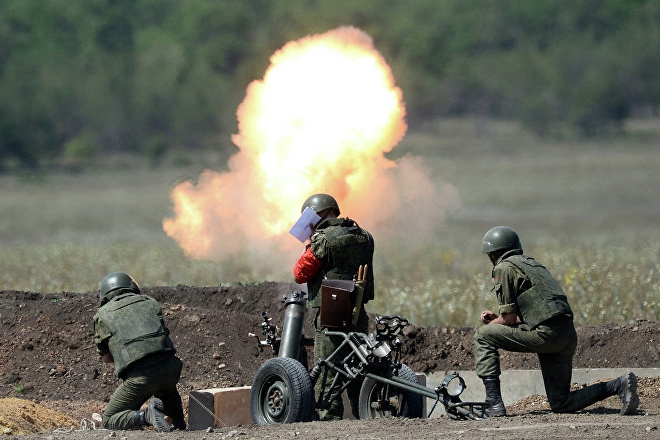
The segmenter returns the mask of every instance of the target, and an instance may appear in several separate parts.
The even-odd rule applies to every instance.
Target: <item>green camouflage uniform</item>
[[[361,228],[352,220],[348,218],[331,218],[320,223],[311,239],[311,248],[313,253],[323,264],[322,268],[314,279],[307,282],[309,305],[316,309],[314,357],[315,364],[321,359],[326,358],[336,350],[343,338],[325,336],[326,327],[320,327],[319,321],[320,299],[319,291],[324,278],[331,279],[353,280],[356,276],[360,265],[368,264],[367,280],[364,287],[363,305],[374,298],[373,256],[374,248],[374,241],[369,232]],[[320,420],[342,419],[344,411],[343,404],[340,398],[332,402],[328,410],[319,411]],[[362,381],[356,380],[346,389],[354,417],[359,418],[359,393]],[[354,331],[365,333],[368,331],[369,317],[362,306],[356,327],[345,328],[345,332]],[[322,378],[318,379],[315,385],[315,393],[317,401],[320,397]],[[336,373],[330,370],[327,376],[326,383],[331,383]],[[348,354],[348,346],[347,351],[344,356]]]
[[[157,301],[149,296],[138,294],[126,289],[120,289],[109,294],[109,301],[99,308],[93,319],[95,345],[100,356],[110,353],[114,358],[115,372],[121,383],[113,394],[103,415],[103,427],[107,429],[125,430],[139,427],[133,416],[147,400],[154,396],[162,400],[165,408],[164,414],[171,416],[175,426],[185,426],[181,399],[176,387],[180,377],[182,366],[181,360],[175,356],[175,349],[163,320],[161,309]]]
[[[612,394],[606,388],[605,383],[596,384],[571,392],[572,361],[577,345],[577,336],[573,322],[573,314],[563,290],[544,266],[534,259],[523,255],[521,250],[513,250],[504,254],[493,268],[492,274],[495,284],[493,289],[499,304],[498,314],[516,313],[523,322],[512,326],[493,324],[485,325],[477,329],[474,336],[476,371],[480,378],[492,378],[501,375],[499,349],[515,352],[537,353],[547,396],[552,412],[573,412],[586,407]]]

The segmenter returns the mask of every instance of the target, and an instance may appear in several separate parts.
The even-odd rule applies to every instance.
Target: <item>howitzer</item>
[[[458,420],[480,420],[489,418],[485,411],[489,404],[482,402],[462,402],[459,396],[466,387],[465,380],[456,372],[449,373],[437,388],[429,388],[420,384],[416,374],[401,361],[402,344],[398,336],[409,321],[399,316],[377,316],[373,333],[326,331],[326,335],[335,336],[342,341],[334,352],[324,359],[319,359],[314,367],[308,373],[305,347],[313,345],[313,339],[302,335],[306,297],[303,292],[292,292],[281,299],[285,304],[285,320],[280,339],[276,337],[277,328],[270,323],[267,313],[263,313],[262,334],[267,337],[263,342],[257,338],[259,348],[270,346],[277,357],[268,359],[258,370],[251,388],[250,407],[253,420],[256,424],[290,423],[314,420],[316,410],[328,409],[335,399],[341,399],[341,395],[352,381],[362,380],[359,398],[359,419],[389,417],[407,417],[411,418],[430,417],[438,402],[442,403],[449,417]],[[424,415],[423,397],[435,400],[431,410]],[[320,383],[319,396],[314,396],[314,384]],[[333,380],[328,379],[328,371],[336,372]]]

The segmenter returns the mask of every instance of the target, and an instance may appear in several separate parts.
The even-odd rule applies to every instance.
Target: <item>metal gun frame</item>
[[[459,396],[466,387],[464,379],[456,372],[449,373],[438,387],[432,388],[421,385],[415,373],[401,361],[402,344],[398,336],[402,329],[409,324],[407,319],[397,316],[379,316],[375,318],[375,329],[369,334],[354,332],[326,331],[326,335],[343,340],[335,351],[326,358],[321,360],[308,372],[305,347],[313,346],[314,340],[302,334],[306,296],[301,292],[292,292],[281,299],[285,304],[285,319],[281,338],[277,338],[277,327],[271,324],[267,313],[263,311],[262,333],[267,339],[261,340],[255,334],[259,348],[270,347],[275,357],[267,360],[259,369],[251,387],[250,408],[253,421],[257,424],[291,423],[315,420],[317,410],[327,409],[355,380],[362,380],[359,398],[359,419],[387,417],[407,417],[411,418],[430,417],[438,403],[442,403],[448,416],[455,420],[482,420],[488,418],[486,411],[489,405],[485,402],[462,402]],[[432,408],[424,415],[423,397],[435,400]],[[318,381],[320,385],[319,397],[315,399],[314,386]],[[330,370],[336,373],[332,380],[327,379]]]

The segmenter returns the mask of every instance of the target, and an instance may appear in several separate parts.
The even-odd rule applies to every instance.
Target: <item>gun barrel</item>
[[[284,357],[298,359],[300,351],[300,347],[304,323],[305,308],[306,298],[301,294],[297,292],[292,292],[292,296],[285,299],[285,315],[278,357]]]

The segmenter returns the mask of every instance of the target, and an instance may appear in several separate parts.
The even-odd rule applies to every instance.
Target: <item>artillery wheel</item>
[[[359,397],[359,411],[360,419],[367,419],[397,417],[418,418],[422,418],[423,404],[423,396],[416,393],[398,388],[392,385],[388,385],[375,379],[366,377],[362,385]],[[402,379],[419,385],[419,381],[413,370],[406,365],[402,364],[397,376]]]
[[[299,361],[289,358],[272,358],[264,362],[258,370],[252,385],[250,395],[250,409],[252,418],[255,424],[262,425],[290,423],[311,421],[314,410],[314,392],[308,372]]]

